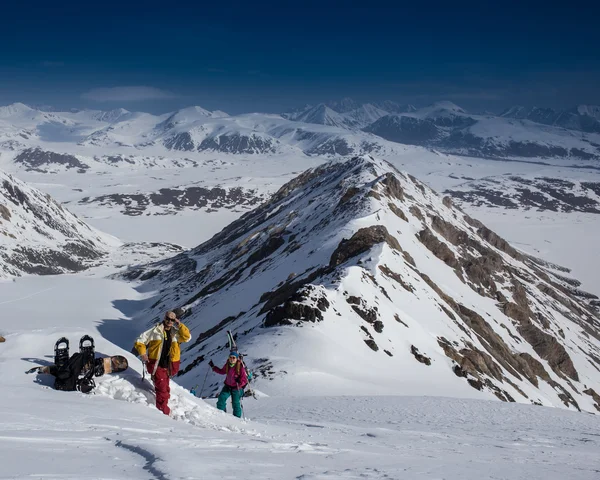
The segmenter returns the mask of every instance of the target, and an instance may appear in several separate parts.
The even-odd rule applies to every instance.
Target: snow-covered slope
[[[23,183],[12,176],[0,171],[0,279],[27,273],[36,274],[54,274],[78,271],[86,269],[107,254],[111,247],[119,243],[116,239],[101,233],[89,226],[56,202],[48,195]]]
[[[144,294],[121,282],[70,276],[21,278],[0,288],[3,315],[0,319],[0,334],[7,338],[0,346],[0,445],[3,479],[29,478],[143,480],[208,480],[230,478],[293,480],[349,480],[430,479],[443,477],[450,480],[552,479],[597,480],[600,418],[559,409],[452,398],[377,396],[372,386],[369,397],[274,397],[244,398],[244,420],[214,409],[214,399],[201,400],[171,380],[171,419],[156,409],[153,389],[148,378],[142,380],[141,363],[126,350],[113,344],[140,331],[122,310],[150,301]],[[95,378],[98,386],[92,395],[52,390],[52,376],[23,374],[31,366],[51,363],[53,342],[62,335],[70,339],[72,351],[83,333],[94,336],[98,355],[125,355],[131,366],[126,372]],[[353,364],[345,369],[352,376]]]
[[[600,318],[589,297],[564,281],[551,265],[519,253],[478,221],[473,220],[411,176],[399,172],[388,163],[368,157],[359,157],[309,170],[285,185],[265,204],[236,221],[206,243],[173,259],[130,270],[127,278],[152,277],[143,288],[156,291],[155,304],[139,316],[151,322],[157,320],[165,309],[180,306],[186,310],[185,321],[191,326],[196,340],[184,351],[180,383],[191,386],[203,381],[209,358],[223,358],[224,330],[236,331],[238,343],[249,356],[251,367],[258,373],[257,388],[270,394],[407,394],[491,398],[595,411],[600,408],[594,388],[600,379]]]

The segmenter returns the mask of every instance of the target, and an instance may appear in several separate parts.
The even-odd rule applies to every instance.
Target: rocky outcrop
[[[415,358],[419,362],[429,366],[431,365],[431,359],[425,355],[424,355],[419,352],[418,348],[413,345],[411,345],[411,353]]]
[[[387,228],[382,225],[375,225],[373,226],[359,229],[349,240],[343,239],[331,256],[329,264],[330,267],[335,267],[345,262],[349,259],[357,256],[371,249],[374,245],[385,242],[392,248],[398,251],[402,251],[397,239],[389,234]]]
[[[323,320],[323,313],[328,309],[330,305],[326,297],[320,293],[318,288],[308,285],[298,291],[281,305],[273,308],[266,315],[263,325],[267,327],[278,325],[291,325],[293,320],[307,322],[315,322]]]
[[[9,209],[4,205],[1,205],[0,203],[0,217],[6,221],[10,221],[11,217],[11,214]]]
[[[418,233],[417,237],[426,248],[447,265],[453,268],[457,268],[459,264],[454,254],[447,244],[441,241],[427,228],[425,228]]]

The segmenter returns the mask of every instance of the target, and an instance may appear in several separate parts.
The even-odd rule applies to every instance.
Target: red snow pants
[[[168,404],[170,397],[170,388],[168,371],[166,368],[158,367],[155,374],[152,377],[155,389],[156,399],[156,407],[166,415],[169,415],[170,411]]]

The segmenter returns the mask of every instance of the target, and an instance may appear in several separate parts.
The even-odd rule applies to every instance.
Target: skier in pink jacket
[[[211,359],[209,365],[215,373],[226,375],[223,387],[218,397],[217,408],[226,412],[226,403],[230,395],[232,400],[233,415],[237,417],[241,418],[242,414],[241,399],[244,394],[244,389],[248,382],[247,373],[237,352],[231,351],[227,361],[222,368],[216,366]]]

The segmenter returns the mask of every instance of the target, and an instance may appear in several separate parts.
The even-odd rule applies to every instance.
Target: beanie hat
[[[234,351],[233,351],[231,352],[230,352],[229,356],[233,356],[237,358],[239,357],[239,356],[238,352]]]

